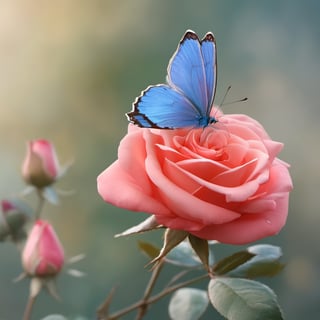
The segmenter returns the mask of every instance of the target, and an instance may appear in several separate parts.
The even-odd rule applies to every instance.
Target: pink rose
[[[27,152],[22,168],[22,175],[24,179],[27,183],[35,186],[39,188],[45,187],[51,184],[55,181],[59,174],[60,167],[58,161],[54,147],[49,141],[41,139],[42,140],[29,141],[27,148]]]
[[[10,236],[11,240],[15,242],[20,240],[25,239],[26,236],[24,228],[29,218],[29,213],[30,211],[28,207],[20,202],[11,200],[3,199],[5,200],[1,200],[0,221],[0,241],[6,240]]]
[[[41,220],[37,220],[32,228],[22,253],[22,262],[25,270],[29,275],[41,277],[53,276],[60,272],[64,263],[64,253],[63,248],[52,226],[48,222]]]
[[[219,115],[219,123],[198,129],[188,129],[166,130],[139,128],[129,123],[128,133],[121,141],[118,152],[118,160],[98,176],[98,191],[105,201],[122,208],[154,214],[157,222],[171,229],[185,230],[199,238],[217,240],[224,243],[239,244],[251,242],[278,233],[285,223],[288,211],[289,192],[293,188],[287,165],[276,157],[283,147],[281,143],[273,141],[258,122],[245,115]]]

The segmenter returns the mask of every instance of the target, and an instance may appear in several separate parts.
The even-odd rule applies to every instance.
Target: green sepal
[[[158,223],[154,215],[149,217],[137,225],[133,226],[126,230],[121,233],[115,235],[116,239],[118,237],[127,236],[153,230],[156,229],[163,228],[163,226],[159,224]]]
[[[165,232],[164,237],[164,241],[163,246],[158,256],[152,260],[149,264],[155,264],[157,263],[164,257],[175,247],[184,240],[185,240],[188,235],[188,232],[181,230],[176,230],[167,228]]]
[[[45,199],[50,203],[54,205],[59,205],[59,197],[57,193],[57,192],[53,186],[49,186],[45,187],[40,191],[44,199]]]
[[[193,235],[189,234],[188,238],[189,238],[190,243],[195,252],[201,261],[204,267],[207,271],[210,271],[209,262],[209,248],[208,241],[197,237]]]

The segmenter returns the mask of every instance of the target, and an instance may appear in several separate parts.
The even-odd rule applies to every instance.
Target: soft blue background
[[[75,189],[75,195],[62,199],[60,207],[45,206],[45,216],[54,224],[69,256],[84,252],[88,258],[77,266],[88,274],[81,280],[62,275],[58,282],[62,302],[56,302],[45,294],[37,301],[34,320],[50,313],[82,314],[94,320],[96,309],[114,284],[118,286],[114,309],[140,298],[149,275],[144,266],[147,260],[138,252],[135,240],[148,238],[159,244],[161,240],[161,233],[124,239],[114,239],[113,235],[142,220],[145,215],[127,212],[103,203],[96,192],[96,176],[117,158],[117,145],[126,132],[127,122],[124,113],[130,110],[132,101],[148,85],[164,81],[168,62],[185,30],[191,28],[201,36],[208,31],[213,31],[217,39],[218,57],[218,85],[216,103],[220,101],[228,85],[233,85],[228,100],[248,96],[249,102],[224,106],[224,113],[245,113],[261,122],[274,140],[284,142],[285,146],[280,158],[291,164],[291,171],[295,186],[291,196],[291,205],[288,223],[279,236],[263,241],[283,246],[286,270],[274,280],[267,282],[277,293],[288,320],[300,320],[307,314],[309,319],[317,319],[320,315],[319,263],[320,259],[319,234],[320,217],[319,211],[320,172],[319,167],[320,33],[319,22],[320,2],[316,0],[246,1],[227,0],[173,1],[122,0],[114,1],[91,0],[25,1],[12,0],[0,2],[0,197],[5,198],[22,190],[24,186],[20,176],[20,168],[27,140],[43,137],[54,142],[62,163],[74,159],[75,163],[69,173],[58,185],[61,189]],[[28,290],[28,282],[11,283],[21,271],[19,256],[11,244],[0,244],[0,320],[21,319]],[[167,319],[166,301],[152,307],[146,319]],[[222,319],[217,314],[208,312],[202,319]],[[27,199],[32,206],[35,199],[31,196]],[[225,246],[226,253],[235,249]],[[177,271],[172,267],[167,274]]]

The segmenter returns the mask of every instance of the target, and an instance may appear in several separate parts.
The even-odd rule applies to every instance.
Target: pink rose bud
[[[63,266],[64,262],[64,250],[52,226],[48,222],[41,220],[37,220],[30,232],[22,254],[22,263],[25,270],[29,275],[33,276],[42,277],[53,276],[59,273]]]
[[[3,200],[2,199],[1,204],[2,211],[4,214],[9,213],[9,212],[14,210],[15,212],[16,208],[15,205],[11,202],[7,200]]]
[[[4,240],[9,236],[16,240],[26,238],[25,234],[24,227],[29,217],[30,211],[26,206],[21,204],[23,203],[18,203],[14,201],[2,200],[1,203],[1,207],[0,228],[0,241]]]
[[[35,140],[28,143],[26,156],[22,166],[22,175],[26,183],[30,184],[38,188],[43,188],[50,185],[54,183],[59,174],[60,168],[59,164],[54,147],[49,141],[41,139],[42,140]]]

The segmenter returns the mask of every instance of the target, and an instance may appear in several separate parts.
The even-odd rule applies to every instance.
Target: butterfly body
[[[210,115],[216,90],[216,48],[215,39],[212,33],[208,32],[201,41],[194,32],[189,30],[185,34],[182,38],[175,53],[170,60],[167,72],[167,84],[162,84],[150,86],[138,96],[133,104],[133,110],[127,114],[128,119],[133,123],[141,127],[148,128],[171,129],[190,127],[205,127],[218,121]]]

